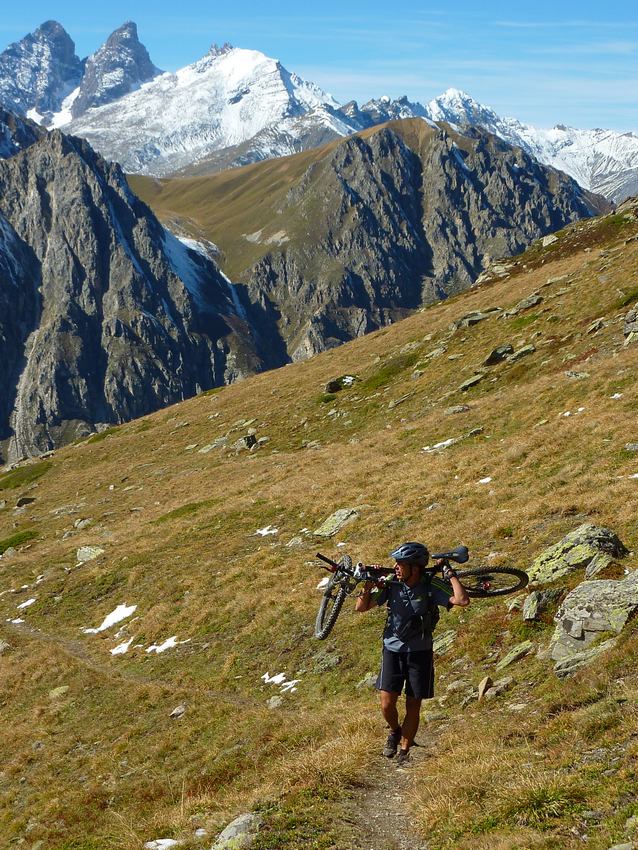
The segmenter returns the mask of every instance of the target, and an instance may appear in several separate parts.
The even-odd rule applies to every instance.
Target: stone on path
[[[257,813],[251,812],[242,814],[236,818],[221,832],[216,841],[212,846],[211,850],[244,850],[253,844],[260,826],[264,819]]]
[[[485,695],[488,690],[492,687],[493,683],[491,677],[487,676],[479,683],[478,690],[478,700],[479,702],[483,701]]]
[[[358,512],[353,508],[343,508],[338,510],[328,517],[314,533],[316,536],[325,537],[331,537],[340,530],[348,523],[352,521],[358,517]]]
[[[589,523],[585,523],[569,533],[558,543],[548,548],[536,558],[531,566],[527,571],[531,582],[548,583],[579,569],[584,569],[588,578],[602,570],[614,559],[628,554],[628,550],[612,530]]]

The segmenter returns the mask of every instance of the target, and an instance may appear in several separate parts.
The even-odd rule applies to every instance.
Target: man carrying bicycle
[[[391,730],[382,753],[390,759],[397,754],[397,764],[404,764],[409,758],[409,752],[419,726],[421,701],[434,696],[434,674],[432,633],[439,617],[438,607],[467,606],[471,600],[447,561],[437,561],[435,565],[443,567],[443,580],[435,577],[433,570],[426,570],[430,554],[423,544],[411,542],[401,545],[389,555],[396,560],[395,577],[381,585],[371,581],[366,582],[362,593],[357,600],[355,610],[364,612],[385,604],[388,612],[383,638],[382,663],[376,686],[380,693],[381,712]],[[399,724],[397,703],[404,686],[406,695],[406,712],[404,722]]]

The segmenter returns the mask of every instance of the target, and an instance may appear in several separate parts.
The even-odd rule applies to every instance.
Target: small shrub
[[[626,292],[616,301],[614,305],[616,309],[620,309],[630,305],[638,301],[638,287],[633,287]]]
[[[516,798],[503,806],[503,817],[508,820],[518,825],[542,827],[552,821],[558,819],[575,810],[584,800],[582,790],[575,786],[571,786],[555,780],[541,780],[530,781],[527,787],[516,788]]]
[[[0,541],[0,554],[2,554],[11,547],[16,548],[24,543],[37,537],[37,532],[33,529],[27,529],[20,532],[18,532]]]
[[[336,399],[336,394],[332,393],[324,393],[319,396],[319,404],[326,404],[330,403]]]
[[[115,434],[119,431],[119,427],[113,426],[91,436],[86,442],[91,444],[100,442],[111,436]]]
[[[49,461],[43,461],[9,471],[0,477],[0,490],[7,489],[13,489],[25,486],[36,480],[45,474],[54,465]]]
[[[205,500],[203,501],[188,503],[177,508],[153,520],[153,524],[159,524],[176,519],[191,515],[195,513],[204,507],[210,506],[214,504],[214,500]]]

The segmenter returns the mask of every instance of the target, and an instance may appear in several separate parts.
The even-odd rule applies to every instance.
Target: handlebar
[[[325,567],[331,572],[339,571],[346,574],[359,581],[377,581],[394,573],[394,568],[386,567],[367,566],[362,563],[358,563],[355,568],[350,568],[336,562],[321,553],[317,553],[315,556],[329,566]],[[466,563],[469,559],[469,549],[465,546],[460,546],[451,551],[431,555],[432,560],[441,560],[445,562],[453,561],[457,563]],[[435,571],[439,570],[442,567],[436,564]]]

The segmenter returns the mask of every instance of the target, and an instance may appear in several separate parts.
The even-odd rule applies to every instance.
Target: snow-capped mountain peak
[[[286,123],[320,108],[337,109],[338,103],[317,86],[286,70],[280,62],[258,51],[225,45],[221,49],[215,46],[203,57],[174,73],[165,73],[145,83],[138,89],[108,105],[92,109],[66,127],[72,133],[85,137],[108,157],[117,160],[127,169],[161,175],[197,161],[221,149],[241,145],[264,131],[276,128],[279,133],[290,133]]]
[[[162,73],[151,61],[147,49],[139,42],[136,24],[129,20],[110,35],[105,43],[86,60],[84,75],[78,92],[71,105],[71,116],[76,119],[90,108],[103,105],[124,96],[145,82]],[[59,119],[56,124],[60,125]]]
[[[59,109],[61,102],[79,83],[82,76],[82,62],[76,54],[74,43],[62,25],[50,19],[18,42],[10,44],[0,55],[0,102],[6,109],[26,115],[30,112],[35,119]]]

